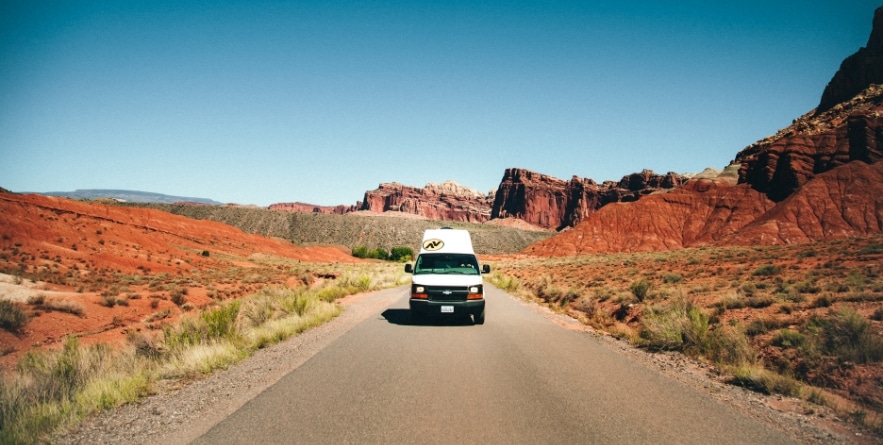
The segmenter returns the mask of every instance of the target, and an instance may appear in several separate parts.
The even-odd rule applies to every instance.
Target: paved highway
[[[401,294],[395,303],[363,321],[195,440],[195,444],[247,443],[466,443],[703,444],[724,443],[767,444],[794,443],[791,439],[707,396],[634,362],[604,346],[594,336],[562,328],[494,288],[487,285],[487,323],[476,327],[466,320],[416,326],[408,324],[407,287],[385,291]]]

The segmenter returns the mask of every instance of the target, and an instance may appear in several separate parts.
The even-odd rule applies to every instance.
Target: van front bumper
[[[437,301],[425,299],[409,299],[409,305],[412,312],[434,316],[447,316],[470,315],[479,314],[484,311],[485,305],[485,299],[479,299],[460,301]]]

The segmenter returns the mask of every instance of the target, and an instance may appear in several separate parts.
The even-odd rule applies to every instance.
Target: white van
[[[470,234],[467,230],[443,228],[425,230],[419,254],[413,266],[409,263],[405,265],[405,271],[412,274],[412,280],[409,304],[411,320],[415,323],[429,317],[471,315],[475,324],[485,324],[485,304],[482,273],[490,273],[490,266],[486,264],[481,268],[473,250]]]

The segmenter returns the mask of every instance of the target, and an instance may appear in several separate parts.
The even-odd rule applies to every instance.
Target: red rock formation
[[[380,184],[376,190],[366,192],[360,210],[379,212],[393,211],[421,216],[433,220],[455,221],[479,223],[484,222],[490,219],[491,210],[492,194],[484,195],[470,188],[461,186],[451,180],[440,184],[431,183],[422,188],[413,187],[395,183],[388,183]]]
[[[740,182],[749,184],[778,202],[786,198],[816,175],[852,161],[859,160],[870,163],[883,159],[883,86],[883,25],[883,7],[875,11],[872,30],[867,46],[846,59],[827,86],[817,109],[795,120],[792,125],[773,136],[749,146],[737,155],[735,162],[741,164]]]
[[[353,206],[340,205],[334,206],[322,206],[297,202],[292,203],[277,203],[269,206],[269,210],[281,210],[295,212],[313,213],[334,214],[345,214],[357,210],[361,202]]]
[[[864,236],[883,232],[883,162],[870,164],[860,161],[854,161],[817,176],[769,211],[759,216],[739,231],[722,239],[720,244],[745,245],[768,245],[801,243]]]
[[[793,125],[781,131],[776,135],[765,139],[746,148],[737,155],[735,162],[741,164],[739,182],[746,183],[766,194],[775,201],[783,200],[816,175],[852,161],[859,160],[870,163],[883,159],[883,86],[871,86],[848,102],[839,104],[828,111],[819,115],[809,113],[794,121]]]
[[[540,256],[562,256],[592,253],[655,251],[714,245],[768,245],[802,243],[869,235],[883,232],[883,161],[870,165],[861,161],[855,161],[817,176],[781,203],[774,203],[763,194],[744,184],[733,186],[723,181],[703,179],[690,181],[687,185],[668,193],[652,195],[633,203],[616,203],[605,206],[574,228],[528,247],[524,253]]]
[[[524,253],[542,256],[562,256],[589,253],[651,251],[713,245],[717,240],[734,233],[754,220],[757,215],[762,214],[773,207],[774,203],[760,193],[746,185],[734,186],[723,180],[698,179],[690,181],[684,186],[667,193],[660,193],[647,196],[636,202],[608,204],[589,216],[577,226],[551,238],[528,247]]]
[[[593,180],[574,177],[568,181],[518,168],[511,168],[506,171],[496,194],[492,215],[494,219],[512,217],[518,218],[534,225],[558,230],[578,224],[583,219],[609,203],[635,201],[642,196],[665,189],[669,189],[684,184],[686,177],[677,174],[657,175],[648,170],[623,177],[619,183],[607,182],[600,185]]]

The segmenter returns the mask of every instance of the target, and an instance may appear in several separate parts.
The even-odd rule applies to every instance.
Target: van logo
[[[441,293],[444,295],[452,295],[453,292],[450,290],[445,290]]]
[[[426,240],[423,244],[423,249],[427,251],[436,251],[444,247],[444,242],[439,239],[432,239]]]

